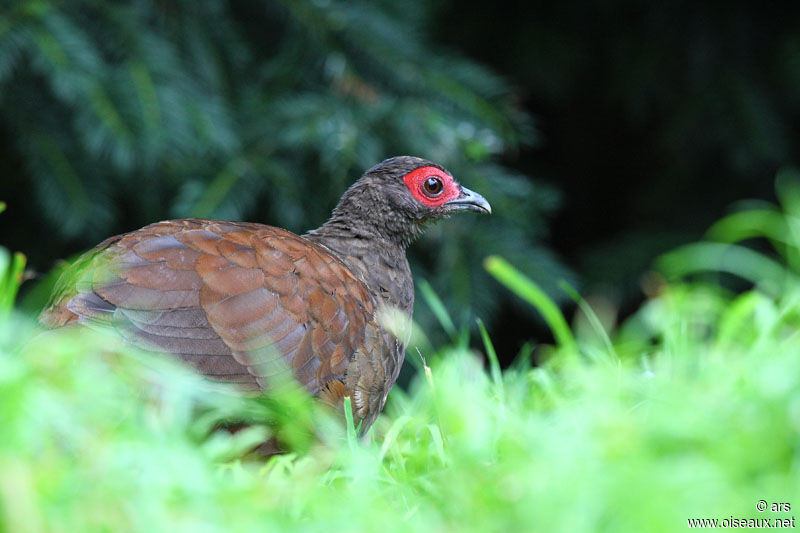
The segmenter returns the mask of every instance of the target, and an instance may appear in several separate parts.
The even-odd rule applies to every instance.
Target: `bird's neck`
[[[414,292],[413,281],[405,251],[407,244],[403,239],[395,239],[385,235],[374,225],[340,217],[334,216],[320,228],[308,232],[304,237],[331,250],[338,257],[367,285],[378,301],[400,309],[410,316],[413,312]]]

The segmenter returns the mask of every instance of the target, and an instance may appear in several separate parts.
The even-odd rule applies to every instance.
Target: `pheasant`
[[[262,224],[193,219],[163,221],[103,241],[77,263],[78,275],[66,273],[48,308],[40,315],[40,323],[51,328],[74,324],[111,327],[128,343],[147,350],[171,353],[213,380],[235,383],[246,389],[263,390],[270,380],[293,376],[306,390],[333,406],[350,396],[354,415],[365,431],[381,411],[402,364],[406,347],[380,319],[382,310],[399,309],[410,320],[414,302],[413,281],[405,250],[427,223],[461,211],[492,212],[484,197],[458,184],[443,167],[417,157],[392,157],[367,170],[343,195],[327,223],[300,236],[283,229]]]

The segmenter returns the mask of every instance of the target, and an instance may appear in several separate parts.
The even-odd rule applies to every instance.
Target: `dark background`
[[[745,198],[772,200],[775,171],[798,163],[800,134],[800,6],[737,1],[652,3],[606,0],[602,2],[372,2],[140,2],[11,3],[1,12],[8,29],[0,37],[0,196],[10,207],[0,218],[2,245],[26,253],[33,279],[24,287],[22,305],[31,310],[42,304],[44,274],[61,260],[112,234],[132,230],[154,220],[186,216],[253,220],[302,231],[322,223],[342,190],[366,168],[388,156],[409,152],[441,162],[466,184],[490,198],[496,213],[491,220],[477,217],[446,222],[411,248],[412,265],[418,278],[427,278],[459,322],[470,325],[476,315],[487,321],[503,361],[510,362],[522,342],[550,340],[535,314],[500,288],[481,268],[482,258],[493,252],[507,257],[570,309],[556,282],[565,278],[589,298],[601,297],[623,316],[642,301],[640,279],[660,253],[700,238],[709,225]],[[425,304],[418,303],[416,317],[434,339],[442,337]]]
[[[597,290],[620,306],[623,316],[641,301],[640,279],[656,256],[678,245],[701,238],[707,227],[744,199],[774,200],[773,179],[778,168],[797,164],[800,153],[800,12],[797,5],[740,1],[652,3],[629,1],[584,2],[575,0],[560,2],[504,2],[443,5],[438,17],[449,31],[436,33],[442,41],[491,66],[514,83],[524,109],[535,117],[540,141],[506,157],[508,164],[553,184],[563,195],[563,204],[552,219],[547,244],[578,272],[587,294]],[[507,312],[503,318],[517,322],[509,331],[527,331],[516,314]]]

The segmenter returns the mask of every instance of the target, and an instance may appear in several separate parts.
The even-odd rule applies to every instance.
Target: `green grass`
[[[751,264],[745,275],[779,264],[784,273],[737,295],[700,272],[713,271],[721,255],[687,247],[663,259],[674,278],[656,283],[651,299],[630,319],[610,332],[585,301],[567,287],[591,328],[572,328],[534,283],[497,257],[489,260],[486,268],[504,284],[537,307],[554,330],[557,346],[537,348],[538,368],[525,357],[501,373],[488,333],[480,326],[485,354],[467,346],[444,308],[427,288],[423,291],[453,339],[453,345],[421,353],[427,364],[407,392],[395,387],[385,412],[364,440],[358,440],[350,418],[345,425],[289,386],[264,399],[244,398],[219,385],[212,385],[166,359],[147,357],[122,348],[115,339],[87,331],[36,332],[31,317],[11,313],[0,322],[0,522],[3,531],[382,531],[521,531],[685,531],[688,518],[790,518],[795,512],[757,512],[756,501],[800,503],[800,287],[793,273],[793,255]],[[265,461],[242,454],[271,433],[278,433],[294,452]],[[254,426],[232,435],[214,427],[235,420],[250,420]],[[412,346],[407,357],[420,359]]]

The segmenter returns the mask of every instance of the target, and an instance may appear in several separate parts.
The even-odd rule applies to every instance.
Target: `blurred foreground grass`
[[[540,348],[544,363],[532,368],[528,356],[501,373],[486,335],[489,364],[458,335],[443,306],[431,301],[454,345],[421,353],[430,365],[406,391],[394,388],[385,413],[364,441],[358,441],[301,394],[288,388],[267,399],[242,398],[224,387],[210,384],[167,360],[150,358],[122,349],[115,340],[87,331],[57,331],[36,335],[32,318],[11,314],[1,320],[0,339],[0,531],[565,531],[670,531],[686,529],[688,518],[789,518],[794,513],[757,512],[756,501],[800,503],[800,285],[796,277],[795,205],[790,198],[781,209],[760,207],[752,218],[738,213],[714,228],[708,241],[663,257],[661,270],[676,277],[652,283],[651,298],[631,319],[612,331],[580,300],[587,329],[572,329],[536,286],[500,258],[489,258],[487,268],[506,285],[538,307],[554,330],[557,346]],[[712,278],[692,278],[693,272],[720,270],[719,257],[745,249],[752,261],[737,271],[755,282],[751,290],[734,294]],[[277,432],[295,451],[265,462],[240,456],[270,432]],[[779,219],[778,260],[730,243],[741,238],[770,237]],[[255,425],[234,435],[213,430],[218,423],[246,419]],[[753,221],[769,219],[764,212],[775,214],[760,230]],[[412,346],[407,358],[420,361]]]

